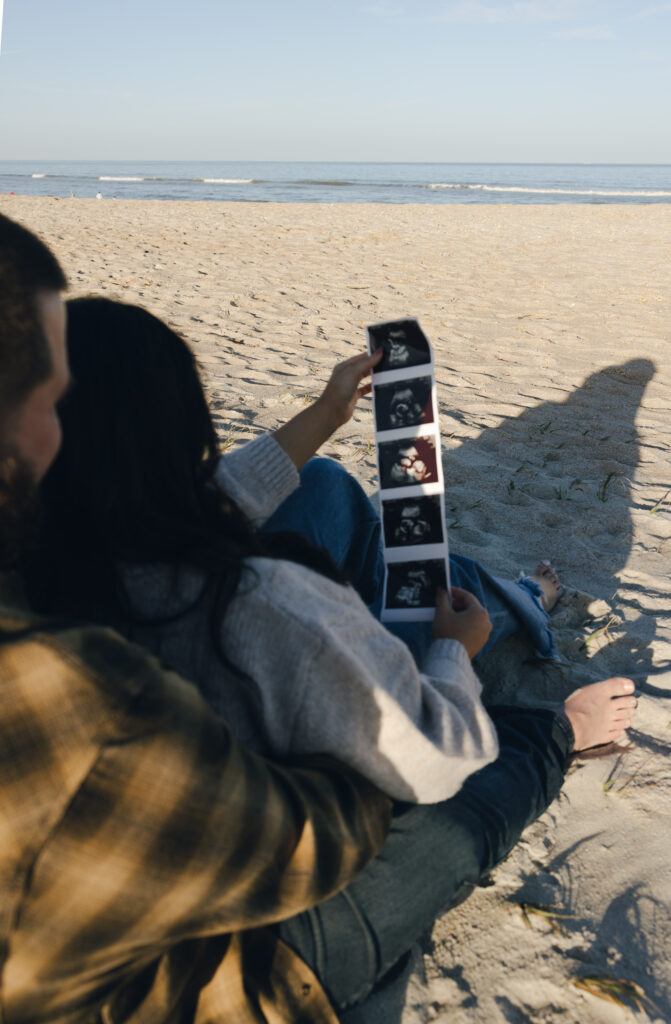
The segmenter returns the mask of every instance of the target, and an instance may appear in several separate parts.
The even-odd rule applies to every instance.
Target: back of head
[[[202,518],[203,481],[217,452],[217,441],[193,355],[184,341],[162,321],[141,308],[102,298],[85,298],[68,302],[68,354],[74,385],[61,407],[63,442],[61,452],[44,485],[48,513],[66,514],[80,536],[99,549],[102,544],[113,558],[144,562],[184,556],[188,536],[198,531]]]
[[[0,432],[7,415],[13,411],[29,392],[48,376],[50,369],[49,352],[37,309],[37,296],[42,291],[63,291],[66,287],[66,278],[56,259],[44,243],[23,226],[0,214]]]
[[[275,551],[263,544],[239,508],[210,483],[219,447],[193,354],[185,342],[163,322],[141,308],[101,298],[83,298],[68,302],[68,353],[73,386],[59,407],[63,433],[61,452],[42,483],[44,523],[38,547],[24,559],[23,568],[29,597],[37,610],[81,616],[113,624],[130,633],[138,619],[125,584],[124,566],[158,564],[202,570],[203,592],[213,594],[213,622],[219,622],[237,586],[245,557],[254,553],[289,557],[336,577],[334,570],[317,551],[302,551],[297,539]]]

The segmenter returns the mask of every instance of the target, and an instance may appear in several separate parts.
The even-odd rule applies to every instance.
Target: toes
[[[612,697],[625,696],[634,692],[635,686],[632,680],[622,677],[614,677],[593,685],[603,688]]]
[[[538,563],[535,568],[535,574],[551,584],[559,590],[561,589],[559,582],[558,576],[554,568],[551,564],[549,560],[545,560]]]
[[[624,697],[616,697],[611,699],[611,706],[619,710],[625,710],[629,711],[636,708],[638,704],[637,698],[626,696]]]

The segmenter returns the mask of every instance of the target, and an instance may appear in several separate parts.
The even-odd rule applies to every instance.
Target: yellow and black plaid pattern
[[[23,622],[10,608],[0,612],[0,935],[2,1024],[103,1021],[107,1024],[198,1024],[301,1021],[333,1024],[336,1019],[311,970],[261,926],[311,906],[341,888],[380,847],[389,823],[389,802],[367,783],[329,760],[313,760],[289,772],[243,750],[191,686],[107,629],[47,627]]]

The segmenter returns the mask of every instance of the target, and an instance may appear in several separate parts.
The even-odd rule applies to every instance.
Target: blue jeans
[[[264,530],[291,530],[301,533],[318,546],[326,549],[348,577],[374,615],[380,617],[384,579],[384,563],[381,542],[381,524],[376,511],[358,482],[337,463],[328,459],[316,458],[309,461],[301,472],[301,486],[280,507],[265,525]],[[451,583],[474,594],[488,611],[492,627],[491,635],[477,659],[484,657],[496,644],[517,631],[525,632],[536,651],[544,659],[554,655],[554,641],[548,626],[549,617],[540,604],[541,589],[535,581],[523,576],[515,582],[494,577],[475,561],[463,556],[450,554]],[[431,642],[432,623],[387,623],[388,630],[406,642],[420,667]]]
[[[571,728],[564,716],[548,710],[493,707],[489,709],[499,737],[500,753],[496,761],[468,778],[455,798],[433,805],[397,805],[391,830],[382,851],[349,886],[333,899],[276,926],[277,933],[313,969],[338,1011],[362,1001],[437,916],[464,900],[481,878],[508,854],[524,829],[546,809],[561,788],[573,740]],[[303,487],[288,499],[268,523],[266,529],[295,529],[329,550],[337,563],[346,570],[364,599],[374,610],[381,583],[380,525],[376,513],[358,484],[340,467],[325,460],[312,460],[301,474]],[[493,601],[495,643],[518,628],[527,628],[535,640],[548,621],[528,587],[511,584],[508,590],[471,560],[454,557],[451,561],[455,584],[475,592],[491,613]],[[423,635],[412,638],[418,651],[427,641]]]

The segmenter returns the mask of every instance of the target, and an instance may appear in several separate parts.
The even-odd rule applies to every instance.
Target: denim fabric
[[[369,607],[380,597],[384,576],[384,564],[380,540],[381,530],[379,518],[375,509],[358,482],[337,462],[323,458],[312,458],[300,472],[300,487],[289,496],[264,525],[263,532],[290,530],[303,534],[318,547],[326,549],[336,563],[347,575],[352,584]]]
[[[338,1010],[363,1000],[436,917],[465,900],[482,877],[504,859],[517,842],[524,828],[540,815],[560,791],[573,738],[569,723],[554,711],[496,707],[489,709],[500,739],[499,759],[468,778],[455,798],[435,805],[398,805],[389,836],[381,852],[345,890],[327,902],[276,926],[278,935],[305,960],[315,972]]]
[[[337,462],[315,457],[300,471],[301,486],[288,498],[265,524],[264,530],[293,530],[301,533],[318,546],[325,548],[344,571],[374,615],[380,618],[384,575],[380,520],[376,510],[357,481]],[[451,583],[474,594],[487,609],[493,626],[488,642],[477,657],[482,658],[498,643],[519,630],[526,631],[539,656],[548,658],[554,655],[554,642],[548,626],[548,615],[540,604],[540,586],[525,576],[515,582],[494,577],[471,558],[450,554]],[[406,643],[420,667],[431,643],[432,623],[386,623],[387,629]]]

